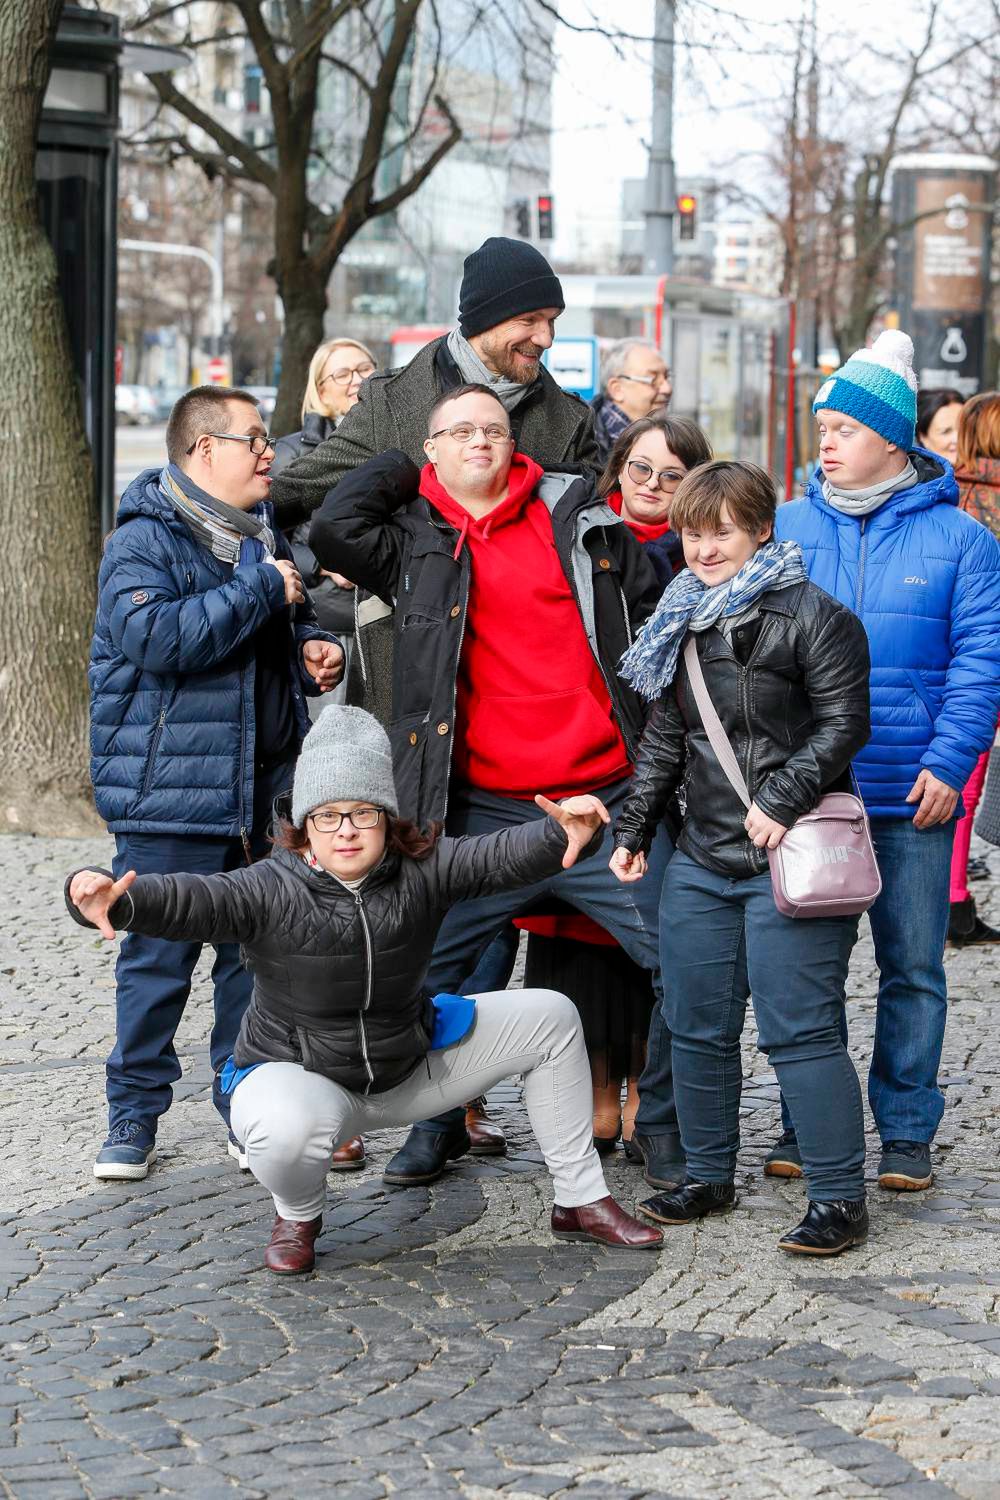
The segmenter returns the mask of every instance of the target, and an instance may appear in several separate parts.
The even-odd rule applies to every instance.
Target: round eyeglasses
[[[630,460],[626,466],[629,477],[636,485],[645,486],[655,481],[656,487],[666,490],[675,488],[685,476],[685,472],[674,469],[655,470],[643,460]]]
[[[512,436],[511,430],[497,423],[484,426],[468,423],[460,423],[453,426],[431,433],[429,438],[434,439],[446,434],[459,444],[470,442],[477,432],[482,432],[489,443],[496,444],[508,441]]]
[[[325,383],[330,382],[342,387],[348,387],[356,377],[361,382],[374,372],[377,367],[372,363],[367,363],[353,369],[344,367],[337,369],[326,375],[318,382],[317,389],[321,388]]]
[[[371,829],[377,826],[383,814],[381,809],[373,807],[361,807],[346,813],[325,810],[309,815],[309,819],[318,831],[326,833],[337,833],[345,819],[356,829],[361,830]]]

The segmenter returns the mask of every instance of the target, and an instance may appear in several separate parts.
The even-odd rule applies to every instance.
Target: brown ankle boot
[[[485,1096],[470,1102],[466,1107],[466,1128],[470,1140],[469,1153],[478,1156],[506,1155],[507,1150],[507,1142],[502,1128],[490,1119],[486,1107]]]
[[[551,1230],[556,1237],[577,1240],[590,1240],[612,1246],[642,1249],[658,1249],[663,1243],[663,1231],[652,1230],[630,1215],[609,1195],[591,1204],[570,1208],[554,1206],[551,1219]]]
[[[353,1137],[336,1147],[332,1155],[330,1170],[340,1172],[358,1170],[366,1166],[366,1152],[364,1142],[361,1137]]]
[[[287,1220],[276,1215],[269,1244],[265,1251],[264,1258],[265,1265],[274,1273],[286,1275],[302,1274],[314,1270],[315,1262],[314,1243],[322,1228],[322,1215],[310,1221]]]

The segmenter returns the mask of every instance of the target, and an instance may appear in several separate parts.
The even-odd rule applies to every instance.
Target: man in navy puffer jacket
[[[282,534],[273,528],[267,499],[273,450],[252,396],[220,387],[199,387],[178,400],[167,425],[168,466],[143,472],[126,490],[100,567],[98,606],[90,661],[92,778],[98,810],[117,839],[115,870],[163,874],[187,870],[208,874],[229,870],[264,854],[270,805],[291,783],[293,765],[309,722],[302,694],[328,691],[341,675],[343,656],[336,638],[320,631]],[[156,1127],[181,1073],[173,1043],[201,946],[127,935],[117,964],[116,1043],[106,1065],[110,1131],[93,1169],[100,1179],[133,1180],[145,1177],[155,1154]],[[230,1055],[252,990],[236,944],[218,944],[213,972],[215,1013],[209,1054],[216,1074]],[[213,1099],[228,1126],[228,1101],[216,1083]]]
[[[884,888],[870,915],[880,979],[868,1097],[883,1144],[878,1181],[886,1188],[921,1189],[932,1182],[930,1147],[945,1105],[936,1081],[947,1015],[943,954],[949,915],[949,867],[959,795],[979,756],[993,741],[1000,701],[1000,547],[989,531],[957,508],[958,490],[949,463],[914,446],[916,379],[912,368],[913,344],[905,334],[890,329],[823,383],[812,405],[820,432],[819,466],[804,499],[779,508],[776,535],[800,542],[811,579],[858,613],[867,630],[871,655],[871,740],[853,764],[871,821]],[[797,1147],[787,1128],[764,1166],[776,1175],[796,1175]]]

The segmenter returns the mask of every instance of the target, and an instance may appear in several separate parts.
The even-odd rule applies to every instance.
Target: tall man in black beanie
[[[516,449],[545,467],[573,466],[598,472],[600,465],[590,409],[579,398],[563,390],[542,366],[541,356],[554,340],[554,322],[565,306],[561,285],[545,257],[529,243],[494,236],[466,258],[460,296],[458,328],[425,346],[405,368],[371,375],[361,387],[359,399],[328,440],[304,454],[274,478],[271,495],[278,524],[286,529],[310,516],[345,473],[388,449],[400,449],[419,465],[423,463],[427,413],[440,395],[465,383],[490,385],[508,412]]]

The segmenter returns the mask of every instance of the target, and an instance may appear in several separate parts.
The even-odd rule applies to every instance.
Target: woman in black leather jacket
[[[685,1182],[639,1207],[646,1216],[664,1223],[686,1223],[733,1206],[741,1080],[740,1040],[748,997],[752,994],[760,1046],[775,1068],[795,1129],[811,1200],[804,1221],[778,1241],[782,1250],[832,1255],[863,1239],[869,1227],[865,1202],[863,1114],[859,1082],[844,1041],[845,981],[859,921],[856,917],[789,919],[775,905],[767,857],[791,825],[829,790],[849,788],[849,762],[869,738],[869,659],[865,632],[855,615],[807,580],[797,544],[771,541],[777,499],[770,478],[754,465],[718,461],[700,466],[681,482],[671,506],[671,524],[681,535],[687,569],[677,577],[622,664],[622,672],[649,698],[655,698],[627,799],[616,824],[612,869],[624,882],[642,878],[648,845],[672,795],[682,788],[686,813],[660,901],[665,1017],[672,1033],[675,1092],[687,1170]],[[680,653],[689,638],[695,641],[706,684],[754,800],[747,814],[710,745]]]
[[[187,942],[241,942],[255,986],[232,1059],[220,1075],[223,1089],[232,1095],[232,1126],[255,1176],[273,1193],[277,1215],[264,1263],[287,1275],[312,1270],[325,1199],[325,1181],[334,1144],[361,1129],[404,1125],[459,1104],[512,1074],[523,1074],[527,1111],[555,1184],[554,1234],[637,1248],[656,1248],[663,1234],[632,1218],[609,1196],[591,1134],[589,1070],[577,1013],[570,1000],[549,989],[430,999],[423,984],[438,929],[454,902],[532,883],[597,851],[608,814],[596,797],[580,796],[558,805],[538,797],[549,818],[481,837],[429,838],[399,819],[388,736],[363,710],[331,705],[307,735],[273,856],[252,866],[215,876],[126,874],[116,882],[103,871],[79,871],[66,884],[71,914],[111,939],[118,928]]]

